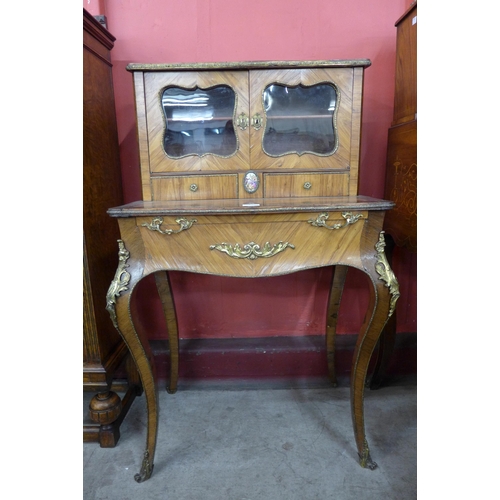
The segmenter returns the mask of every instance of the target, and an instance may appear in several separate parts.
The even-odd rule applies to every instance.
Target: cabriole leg
[[[155,273],[156,286],[161,300],[169,338],[170,368],[170,381],[167,387],[167,392],[173,394],[177,391],[179,364],[179,346],[178,329],[175,309],[168,273],[165,271]]]
[[[399,296],[399,286],[396,278],[390,267],[384,252],[385,244],[383,231],[381,232],[378,241],[375,246],[376,253],[363,259],[364,269],[372,284],[370,288],[370,302],[363,326],[358,337],[353,359],[351,378],[351,408],[354,432],[361,466],[374,470],[378,465],[372,460],[365,434],[364,419],[364,391],[368,366],[373,352],[385,324],[394,311],[396,302]]]
[[[154,372],[154,363],[148,342],[141,342],[134,326],[130,309],[131,303],[132,291],[143,276],[143,268],[139,260],[134,260],[125,246],[123,240],[118,240],[119,248],[119,264],[113,280],[109,288],[106,298],[106,307],[113,323],[122,337],[129,350],[140,377],[146,400],[147,412],[147,432],[146,447],[140,472],[133,477],[138,482],[143,482],[151,476],[153,469],[153,462],[156,444],[158,419],[158,411]]]
[[[334,271],[330,293],[328,306],[326,330],[326,346],[329,378],[333,386],[337,386],[335,363],[335,342],[339,308],[346,278],[348,267],[344,266],[338,265],[334,267]]]
[[[378,343],[378,351],[377,360],[371,378],[367,385],[373,390],[379,389],[386,375],[394,351],[396,336],[396,310],[389,319],[383,330]],[[394,239],[389,235],[385,235],[386,246],[385,251],[389,265],[392,265],[392,258],[395,245]]]

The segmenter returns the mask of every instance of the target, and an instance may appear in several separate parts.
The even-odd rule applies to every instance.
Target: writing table
[[[107,295],[107,308],[113,322],[125,341],[136,364],[142,382],[147,408],[147,429],[146,448],[141,469],[134,479],[140,483],[152,475],[157,435],[158,413],[154,360],[147,340],[140,338],[134,326],[133,293],[140,280],[154,273],[163,296],[173,362],[170,390],[175,391],[178,349],[175,308],[171,297],[167,271],[179,271],[248,278],[277,276],[312,268],[336,265],[325,326],[329,368],[333,374],[333,350],[336,320],[340,296],[335,285],[349,267],[357,268],[367,275],[370,285],[369,306],[357,340],[352,364],[351,383],[351,413],[360,466],[372,469],[377,465],[371,458],[365,434],[363,397],[366,375],[371,356],[384,326],[394,310],[399,294],[398,283],[386,259],[383,226],[385,211],[393,207],[393,202],[358,196],[325,197],[141,201],[109,209],[108,214],[117,219],[120,229],[118,268]]]

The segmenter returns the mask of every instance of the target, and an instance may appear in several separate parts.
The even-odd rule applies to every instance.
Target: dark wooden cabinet
[[[392,264],[392,255],[395,244],[412,252],[417,251],[417,2],[414,2],[397,22],[396,64],[394,110],[393,119],[388,134],[388,140],[385,191],[384,198],[395,202],[394,208],[387,212],[384,223],[387,246],[386,251],[389,260]],[[394,350],[396,335],[396,313],[390,319],[381,337],[380,342],[378,359],[370,385],[372,389],[378,388],[382,382]]]
[[[395,208],[387,215],[384,225],[386,232],[391,235],[397,245],[405,247],[412,251],[416,251],[417,245],[417,4],[416,1],[396,23],[397,32],[395,94],[393,122],[388,134],[387,166],[386,173],[385,198],[395,201]]]
[[[118,227],[105,212],[109,207],[123,202],[118,141],[110,54],[115,38],[96,21],[87,11],[83,10],[83,236],[83,390],[96,393],[91,402],[90,416],[92,423],[84,423],[84,441],[97,441],[104,447],[114,446],[119,437],[119,425],[137,390],[124,386],[123,391],[127,393],[123,401],[111,388],[114,374],[126,362],[127,348],[114,327],[105,308],[105,297],[116,268],[116,241],[120,237]],[[133,367],[130,379],[134,382]]]

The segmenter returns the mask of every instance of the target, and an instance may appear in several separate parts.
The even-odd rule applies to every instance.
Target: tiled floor
[[[84,443],[84,500],[153,500],[157,499],[188,500],[322,500],[333,499],[408,500],[417,498],[417,428],[417,387],[415,378],[395,380],[378,391],[365,391],[365,427],[372,458],[379,464],[376,470],[362,469],[358,464],[351,419],[348,382],[341,382],[336,389],[317,384],[226,383],[221,385],[180,382],[178,392],[172,396],[160,389],[159,397],[160,415],[159,432],[153,476],[142,484],[135,483],[133,475],[139,471],[146,438],[146,416],[144,396],[136,398],[121,427],[121,437],[116,447],[104,449],[95,443]]]

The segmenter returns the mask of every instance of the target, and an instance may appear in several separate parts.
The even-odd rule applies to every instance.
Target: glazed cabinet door
[[[273,169],[298,169],[317,170],[332,169],[346,172],[350,169],[351,149],[351,134],[354,109],[352,100],[353,88],[353,68],[307,68],[299,69],[255,70],[250,72],[250,142],[255,145],[251,150],[251,159],[252,168],[260,170]]]
[[[210,172],[233,171],[248,168],[249,161],[248,122],[248,71],[239,71],[211,72],[213,71],[181,72],[153,72],[144,74],[144,89],[146,116],[146,124],[150,174],[154,183],[154,176],[169,173],[194,173],[202,170]]]

